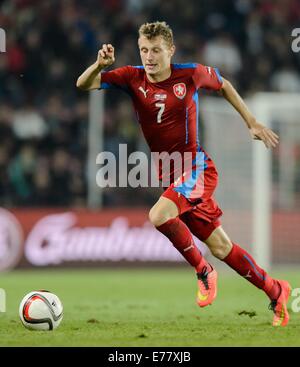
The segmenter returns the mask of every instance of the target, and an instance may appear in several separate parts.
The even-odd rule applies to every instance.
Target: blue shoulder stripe
[[[220,83],[223,83],[223,80],[218,68],[215,67],[214,69],[216,73],[218,79]]]
[[[174,63],[176,64],[172,64],[175,70],[176,69],[181,69],[192,68],[196,68],[198,64],[196,63]],[[132,66],[135,68],[140,69],[144,69],[144,66],[138,65],[136,66]]]
[[[192,68],[196,68],[198,64],[196,63],[179,63],[181,64],[176,63],[174,64],[172,64],[175,70],[176,69],[181,69]]]

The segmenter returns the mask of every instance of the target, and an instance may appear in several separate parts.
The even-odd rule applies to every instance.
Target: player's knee
[[[170,219],[172,219],[172,215],[168,212],[154,207],[149,211],[149,219],[152,224],[156,227],[157,227],[165,223]]]
[[[218,241],[216,241],[215,245],[210,248],[211,251],[214,256],[221,260],[223,260],[230,252],[232,248],[232,243],[226,239],[219,238]]]

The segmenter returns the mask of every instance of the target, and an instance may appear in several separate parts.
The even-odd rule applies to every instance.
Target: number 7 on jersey
[[[162,117],[162,115],[165,109],[165,103],[156,103],[155,106],[160,108],[159,109],[157,116],[157,123],[161,123]]]

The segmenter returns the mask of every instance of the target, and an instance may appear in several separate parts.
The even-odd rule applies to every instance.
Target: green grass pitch
[[[291,303],[295,298],[291,297],[289,302],[290,322],[286,328],[274,328],[271,324],[273,314],[268,309],[268,300],[265,294],[231,271],[219,272],[218,296],[213,305],[200,309],[195,303],[196,289],[196,278],[192,269],[188,267],[179,268],[133,269],[81,269],[16,271],[0,274],[0,287],[6,290],[6,313],[0,313],[0,346],[110,346],[114,347],[127,346],[245,346],[300,346],[300,313],[291,311]],[[26,293],[39,289],[47,289],[58,295],[64,304],[64,318],[58,329],[46,332],[31,331],[24,328],[19,319],[18,312],[19,302]],[[300,287],[298,272],[292,271],[271,272],[271,275],[289,280],[293,288]]]

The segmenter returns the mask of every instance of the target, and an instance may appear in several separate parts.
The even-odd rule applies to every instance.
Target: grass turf
[[[137,346],[300,346],[299,330],[300,314],[291,311],[292,296],[289,303],[290,323],[286,328],[275,328],[271,325],[273,314],[268,309],[268,300],[265,294],[232,272],[219,273],[219,287],[218,296],[213,305],[200,309],[195,303],[196,287],[196,279],[192,269],[186,268],[158,269],[46,270],[16,271],[0,274],[0,287],[6,290],[6,313],[0,313],[0,346],[110,346],[115,347],[126,346],[130,347]],[[58,329],[49,332],[31,331],[24,328],[19,320],[18,311],[19,302],[26,293],[38,289],[47,289],[57,294],[64,304],[64,318]],[[295,271],[279,272],[271,275],[289,280],[293,288],[299,287],[299,274]]]

